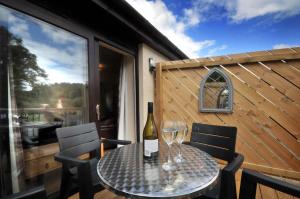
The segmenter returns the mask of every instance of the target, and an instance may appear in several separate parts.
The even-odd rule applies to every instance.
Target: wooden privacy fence
[[[218,125],[236,126],[238,128],[237,143],[236,147],[237,151],[245,156],[245,160],[243,167],[249,168],[275,175],[287,177],[300,180],[300,77],[300,48],[292,48],[268,51],[263,51],[223,56],[166,62],[158,63],[156,68],[155,111],[157,122],[166,119],[186,120],[191,130],[191,123],[196,122]],[[200,82],[212,67],[217,67],[225,71],[230,78],[233,84],[234,93],[233,102],[233,113],[228,114],[224,113],[200,113],[198,105]]]

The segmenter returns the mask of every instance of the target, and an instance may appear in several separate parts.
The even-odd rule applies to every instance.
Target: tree
[[[5,27],[1,26],[0,31],[1,35],[6,35],[8,38],[8,67],[11,67],[13,71],[14,90],[17,98],[17,104],[19,107],[23,107],[22,101],[29,96],[23,92],[29,87],[33,88],[39,84],[39,78],[47,78],[47,75],[44,69],[40,68],[37,63],[36,55],[31,53],[23,44],[22,39],[15,36],[8,31]]]

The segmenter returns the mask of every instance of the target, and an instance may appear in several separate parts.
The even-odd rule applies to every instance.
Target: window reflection
[[[229,108],[229,92],[228,88],[224,88],[223,91],[222,89],[218,96],[217,104],[217,108],[219,108],[224,109]]]
[[[51,172],[60,166],[53,159],[53,155],[58,149],[57,138],[56,140],[55,129],[64,126],[69,126],[84,123],[87,118],[86,96],[87,80],[87,40],[62,29],[16,11],[0,5],[0,26],[1,48],[1,72],[0,86],[7,89],[3,92],[0,100],[1,115],[0,122],[9,135],[10,143],[9,149],[11,166],[11,180],[13,192],[17,192],[26,189],[28,183],[40,183],[47,182]],[[40,150],[44,150],[45,156],[34,154]],[[55,190],[51,184],[52,190],[47,189],[48,193]],[[39,180],[42,176],[45,180]]]

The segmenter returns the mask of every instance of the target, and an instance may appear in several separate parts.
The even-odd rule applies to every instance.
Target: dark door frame
[[[99,51],[100,43],[104,43],[116,49],[124,52],[125,53],[126,53],[134,58],[134,75],[135,81],[134,79],[135,89],[135,105],[136,133],[136,141],[139,142],[140,142],[140,127],[139,108],[139,75],[138,56],[138,52],[135,52],[127,49],[115,43],[111,42],[107,42],[107,40],[103,40],[100,38],[95,37],[94,45],[95,47],[95,60],[99,60]],[[100,84],[96,82],[100,82],[99,76],[94,78],[95,84]],[[100,99],[100,94],[98,97],[97,95],[98,103]],[[98,63],[96,61],[95,66],[98,67]],[[100,87],[96,88],[96,90],[100,91]],[[95,68],[95,72],[96,70],[98,68]],[[97,104],[95,104],[94,109],[96,105]],[[98,49],[97,47],[98,44]]]

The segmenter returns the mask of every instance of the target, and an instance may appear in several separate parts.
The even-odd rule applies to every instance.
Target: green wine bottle
[[[153,104],[152,102],[148,102],[148,112],[147,121],[144,128],[143,133],[143,139],[144,157],[149,158],[153,158],[157,156],[158,156],[158,135],[157,130],[154,119],[153,114]]]

